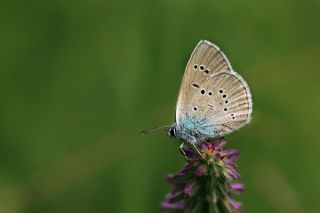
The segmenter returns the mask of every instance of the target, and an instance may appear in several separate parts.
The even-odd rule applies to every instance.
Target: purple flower
[[[227,200],[231,206],[231,207],[235,213],[236,211],[237,213],[241,211],[242,207],[242,203],[236,201],[229,197],[227,197]]]
[[[241,183],[231,183],[230,185],[231,191],[232,189],[235,193],[239,194],[239,193],[244,191],[245,188],[243,184]]]
[[[232,175],[233,178],[238,179],[240,178],[240,175],[232,168],[226,168],[226,171],[231,175]]]
[[[167,176],[167,180],[172,186],[171,192],[166,196],[165,201],[161,204],[161,208],[167,212],[202,212],[237,213],[241,212],[242,204],[234,200],[233,196],[236,194],[240,194],[244,189],[244,185],[237,182],[240,176],[236,171],[237,164],[233,162],[239,157],[239,151],[233,149],[229,150],[225,150],[226,141],[222,139],[219,139],[215,141],[205,141],[197,145],[200,155],[194,148],[188,147],[183,148],[188,160],[181,171],[175,174],[171,174]]]
[[[198,176],[203,176],[205,174],[206,170],[206,166],[204,165],[201,165],[197,166],[195,170],[195,174]]]
[[[165,209],[184,209],[185,205],[185,201],[181,200],[181,201],[175,203],[165,202],[161,203],[161,207]]]
[[[191,184],[187,184],[184,189],[184,193],[189,196],[193,196],[196,192],[196,188],[195,190],[196,186],[195,183],[189,183]]]

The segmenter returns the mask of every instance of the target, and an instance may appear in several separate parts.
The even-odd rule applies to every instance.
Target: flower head
[[[181,171],[175,174],[171,174],[167,176],[167,180],[172,186],[171,192],[166,196],[165,201],[161,203],[162,209],[167,210],[164,212],[198,212],[237,213],[241,212],[242,204],[233,199],[233,195],[241,193],[244,189],[244,185],[238,182],[240,176],[236,171],[237,164],[233,162],[239,157],[239,151],[234,149],[230,150],[225,150],[226,141],[222,139],[219,139],[214,142],[208,140],[197,145],[198,151],[193,148],[188,147],[184,147],[183,150],[188,160]]]

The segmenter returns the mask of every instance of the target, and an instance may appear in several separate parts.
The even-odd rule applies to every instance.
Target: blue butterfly
[[[182,141],[180,148],[182,149],[185,143],[190,143],[197,151],[197,144],[208,139],[222,137],[240,128],[250,122],[252,113],[252,97],[248,85],[242,77],[233,70],[229,61],[222,51],[215,45],[209,41],[201,40],[195,48],[187,64],[180,89],[176,109],[176,122],[165,131],[171,137],[177,138]]]

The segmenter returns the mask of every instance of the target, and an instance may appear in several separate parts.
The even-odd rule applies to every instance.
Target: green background
[[[166,174],[180,169],[184,161],[178,150],[178,143],[159,132],[143,136],[137,134],[141,129],[174,122],[176,98],[186,63],[193,49],[200,39],[207,39],[220,46],[230,60],[235,70],[246,79],[253,93],[254,109],[253,120],[251,124],[227,137],[229,147],[241,150],[238,169],[246,186],[246,191],[238,198],[244,202],[244,212],[300,212],[320,212],[319,124],[320,116],[320,58],[320,0],[221,1],[205,0],[164,0],[160,1],[140,0],[136,1],[120,0],[105,1],[101,0],[16,1],[2,0],[0,6],[0,212],[8,213],[95,212],[136,212],[140,213],[159,212],[159,205],[170,186],[163,180]]]

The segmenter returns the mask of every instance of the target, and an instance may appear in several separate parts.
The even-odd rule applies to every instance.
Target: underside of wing
[[[185,106],[189,104],[192,98],[198,90],[204,83],[208,78],[216,73],[224,71],[225,72],[231,72],[232,68],[229,61],[222,51],[220,51],[220,48],[213,44],[208,41],[200,41],[194,50],[188,62],[181,85],[176,108],[176,122],[179,123],[179,119],[183,114],[185,110]]]
[[[194,120],[201,121],[201,125],[195,128],[200,134],[214,137],[217,136],[222,136],[240,128],[250,121],[252,112],[252,100],[250,91],[248,85],[240,75],[234,72],[219,72],[211,76],[205,81],[200,83],[193,81],[189,82],[189,90],[192,90],[193,95],[189,97],[188,104],[183,105],[181,117],[188,115],[190,117]],[[199,84],[199,88],[193,86],[193,84]]]
[[[199,68],[198,69],[205,72],[205,74],[211,74],[222,71],[231,71],[232,69],[231,65],[229,61],[225,55],[220,49],[219,47],[209,41],[203,40],[204,41],[200,41],[194,50],[191,56],[187,65],[187,69],[191,70]]]

